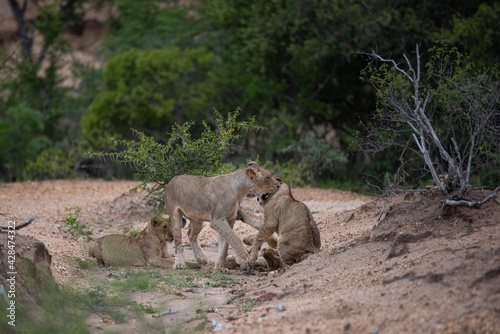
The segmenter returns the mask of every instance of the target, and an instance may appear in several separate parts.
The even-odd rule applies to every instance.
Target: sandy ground
[[[236,270],[231,273],[247,282],[238,288],[205,288],[202,294],[184,293],[184,297],[164,296],[155,293],[139,294],[134,297],[138,301],[171,302],[186,313],[175,316],[181,320],[202,298],[218,307],[218,313],[209,313],[208,318],[226,327],[217,331],[232,333],[500,333],[500,203],[496,198],[479,208],[459,208],[441,209],[439,194],[435,192],[402,194],[376,200],[352,193],[329,189],[293,188],[294,196],[309,206],[320,229],[322,244],[321,251],[300,263],[272,273],[262,272],[252,276]],[[71,265],[70,257],[86,258],[87,240],[70,238],[63,228],[66,207],[82,206],[80,220],[90,225],[94,237],[143,227],[157,204],[152,201],[143,201],[143,193],[128,194],[128,190],[137,184],[130,181],[72,180],[0,184],[0,225],[14,219],[18,223],[35,215],[37,220],[17,233],[33,236],[45,243],[52,256],[51,270],[55,278],[63,285],[82,275],[81,270]],[[200,242],[213,262],[217,252],[216,233],[206,226],[200,235]],[[250,312],[224,302],[241,291],[245,294],[241,301],[257,302]],[[252,228],[238,221],[234,229],[239,236],[252,232]],[[125,323],[111,329],[136,333],[135,326]],[[260,210],[255,199],[245,199],[242,205],[249,209]],[[167,332],[177,318],[169,317],[162,320]],[[378,228],[373,227],[386,203]],[[478,197],[486,194],[477,191],[469,195]],[[188,260],[193,255],[186,250]],[[91,321],[96,327],[99,319]]]

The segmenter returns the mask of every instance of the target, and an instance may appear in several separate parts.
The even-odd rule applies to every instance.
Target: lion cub
[[[278,235],[277,244],[277,252],[279,256],[280,265],[276,263],[278,256],[271,250],[267,250],[264,254],[270,268],[274,268],[284,265],[289,265],[299,262],[305,255],[318,252],[321,246],[320,234],[309,208],[303,203],[294,199],[291,192],[289,185],[283,182],[280,178],[275,178],[281,183],[277,191],[269,195],[264,195],[258,198],[259,202],[264,209],[264,221],[252,244],[249,262],[253,267],[257,258],[259,250],[262,244],[270,238],[275,231]],[[255,220],[255,216],[250,213],[240,210],[239,215],[242,216],[245,222]],[[253,225],[259,225],[255,221]]]
[[[166,215],[158,216],[153,217],[151,221],[141,233],[135,237],[123,235],[108,235],[91,242],[89,249],[89,255],[94,257],[105,264],[111,266],[150,266],[170,268],[174,262],[167,253],[167,242],[171,242],[173,238],[171,231],[171,224],[170,217]]]

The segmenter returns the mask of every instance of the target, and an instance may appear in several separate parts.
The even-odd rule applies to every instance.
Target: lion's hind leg
[[[190,220],[190,225],[188,233],[188,237],[190,244],[192,248],[193,254],[198,264],[201,266],[205,265],[209,263],[209,258],[203,250],[198,243],[198,235],[201,231],[203,227],[203,222],[200,221]]]
[[[175,250],[175,260],[173,266],[174,269],[183,269],[187,268],[184,258],[182,242],[182,212],[177,209],[172,211],[171,217],[172,237],[173,235]]]
[[[272,271],[277,269],[281,267],[282,265],[278,252],[276,249],[271,248],[269,249],[262,249],[261,253],[267,263],[267,265],[268,269]]]

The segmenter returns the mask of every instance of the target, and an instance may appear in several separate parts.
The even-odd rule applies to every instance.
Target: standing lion
[[[248,165],[230,173],[212,177],[207,177],[191,175],[179,175],[174,177],[166,186],[164,194],[166,212],[172,217],[172,231],[175,247],[175,262],[173,267],[178,269],[186,267],[183,254],[181,229],[183,216],[190,220],[190,229],[188,235],[189,241],[195,258],[200,266],[208,264],[209,259],[198,243],[197,238],[203,226],[203,221],[210,221],[210,227],[218,231],[218,242],[219,248],[218,257],[214,267],[215,272],[221,270],[224,266],[229,244],[236,253],[236,262],[243,267],[248,267],[248,253],[241,240],[232,230],[238,213],[240,201],[250,193],[260,197],[275,191],[278,187],[279,183],[269,172],[254,162],[250,162]]]

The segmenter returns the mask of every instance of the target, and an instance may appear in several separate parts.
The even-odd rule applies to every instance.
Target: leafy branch
[[[215,176],[232,171],[235,167],[230,163],[223,163],[223,158],[234,151],[234,142],[240,137],[237,130],[252,131],[257,131],[264,128],[256,125],[254,117],[249,121],[237,121],[236,119],[240,112],[239,109],[229,113],[226,119],[218,111],[213,109],[213,117],[216,124],[214,128],[202,121],[203,130],[199,138],[193,138],[191,132],[194,122],[186,122],[181,125],[175,124],[167,135],[168,140],[164,143],[158,142],[152,137],[146,135],[142,132],[132,129],[136,140],[115,140],[116,147],[123,149],[117,152],[94,154],[100,157],[109,157],[114,161],[133,167],[142,183],[132,190],[146,189],[148,193],[147,197],[151,197],[157,200],[161,200],[164,187],[175,175],[186,174],[208,176]]]

